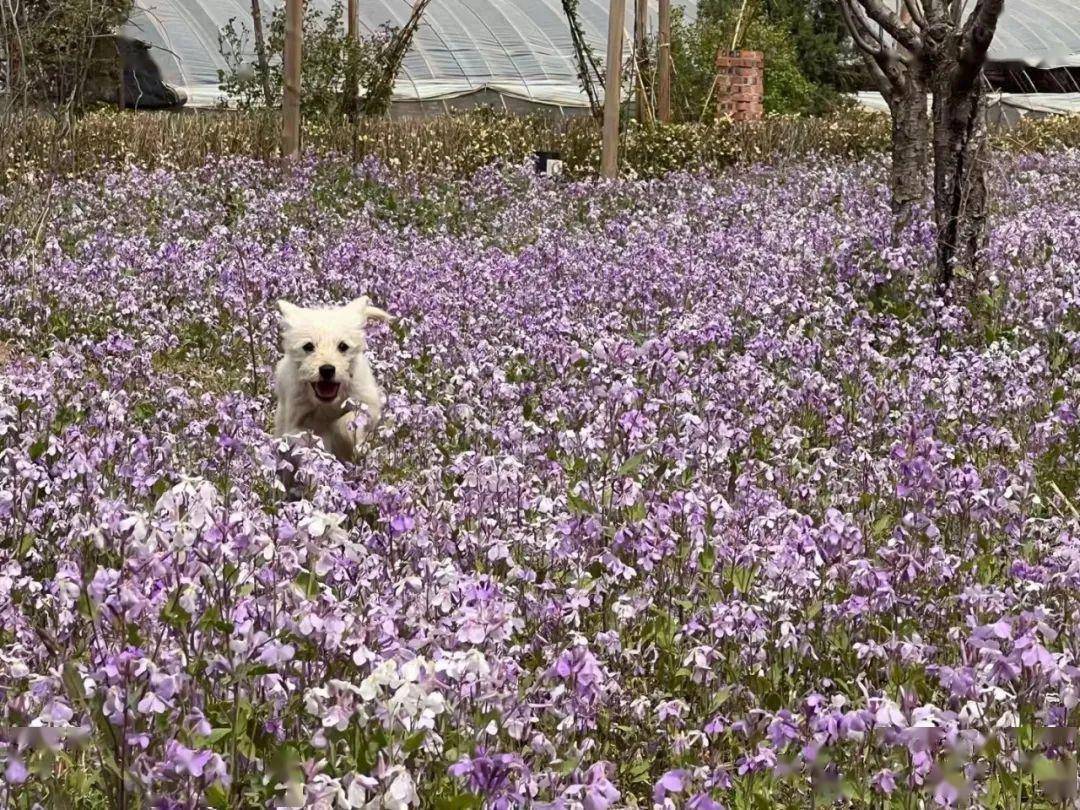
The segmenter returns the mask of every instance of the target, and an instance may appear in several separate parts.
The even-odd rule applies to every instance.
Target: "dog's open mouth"
[[[330,402],[336,399],[340,388],[340,383],[329,381],[322,380],[312,383],[312,385],[316,398],[325,402]]]

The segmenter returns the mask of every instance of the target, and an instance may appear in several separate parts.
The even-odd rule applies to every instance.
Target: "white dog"
[[[308,430],[319,436],[328,450],[342,460],[353,460],[366,431],[354,423],[358,414],[345,408],[347,399],[365,405],[368,413],[368,426],[374,426],[381,414],[381,394],[365,355],[366,346],[364,328],[368,321],[389,321],[392,316],[371,304],[366,295],[342,307],[324,308],[302,308],[282,300],[277,303],[283,318],[282,345],[284,355],[276,367],[277,409],[275,419],[275,435],[280,437]]]

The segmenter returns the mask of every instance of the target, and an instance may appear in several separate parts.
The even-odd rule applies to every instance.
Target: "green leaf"
[[[714,548],[711,544],[707,544],[701,554],[699,560],[702,571],[708,574],[712,573],[714,569],[716,557],[716,553]]]
[[[638,470],[644,461],[644,454],[639,453],[632,456],[624,462],[618,469],[618,476],[630,476]]]
[[[465,793],[456,795],[439,797],[434,800],[434,807],[440,810],[470,810],[474,808],[478,809],[483,806],[483,798],[477,795]]]
[[[730,688],[726,687],[721,687],[713,696],[710,704],[713,711],[720,709],[730,696],[731,692]]]
[[[413,753],[421,747],[426,737],[426,730],[420,730],[408,737],[403,744],[403,750],[406,755]]]
[[[66,692],[72,700],[81,703],[85,702],[86,696],[81,675],[77,667],[74,662],[68,661],[63,665],[62,674],[62,682]]]
[[[565,776],[576,770],[580,763],[580,758],[570,758],[562,761],[555,767],[555,771],[559,774]]]
[[[1036,754],[1031,761],[1031,771],[1035,777],[1040,783],[1063,780],[1066,776],[1064,767],[1059,763],[1051,760],[1042,754]]]
[[[652,767],[652,762],[644,759],[638,759],[629,767],[629,779],[633,782],[651,782],[650,776]]]
[[[743,592],[747,592],[755,576],[755,572],[753,568],[737,567],[732,571],[732,583],[736,591]]]
[[[207,787],[204,796],[208,804],[216,810],[227,810],[229,807],[229,795],[220,782],[216,782]]]
[[[894,522],[893,517],[889,514],[883,514],[877,518],[872,527],[872,533],[875,538],[884,538],[892,526]]]
[[[584,498],[571,491],[568,494],[568,505],[571,513],[576,514],[590,513],[594,511],[592,504]]]
[[[234,731],[230,728],[217,728],[212,730],[210,734],[203,738],[203,744],[207,747],[211,747],[222,740],[229,736]]]

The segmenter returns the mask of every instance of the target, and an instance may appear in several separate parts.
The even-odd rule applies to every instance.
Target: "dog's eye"
[[[348,351],[349,347],[346,343],[340,342],[337,347],[340,353],[345,353]]]
[[[315,347],[314,343],[310,342],[306,342],[302,347],[303,351],[307,353],[310,353],[314,351]]]

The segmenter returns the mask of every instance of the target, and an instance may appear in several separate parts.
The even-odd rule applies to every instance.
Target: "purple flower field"
[[[933,251],[930,226],[912,229],[893,247],[883,169],[870,163],[809,162],[642,183],[553,185],[522,170],[487,170],[468,182],[421,184],[374,166],[310,160],[287,179],[271,166],[235,159],[188,172],[126,170],[58,183],[47,216],[0,236],[0,726],[62,728],[6,735],[0,749],[0,794],[12,807],[635,808],[1060,807],[1077,785],[1069,771],[1080,704],[1080,371],[1080,154],[1006,159],[995,167],[996,209],[981,292],[962,306],[942,303],[924,281]],[[301,304],[340,303],[365,293],[400,320],[369,330],[371,364],[388,397],[385,420],[358,465],[341,464],[315,445],[301,451],[300,500],[286,497],[272,424],[271,369],[277,356],[279,297]]]

